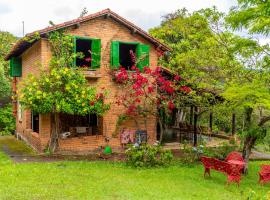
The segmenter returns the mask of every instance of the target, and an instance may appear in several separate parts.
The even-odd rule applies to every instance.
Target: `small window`
[[[32,123],[32,128],[33,132],[39,133],[39,113],[33,112],[31,113]]]
[[[10,67],[9,72],[11,77],[21,77],[22,73],[22,62],[21,58],[16,57],[12,57],[10,60]]]
[[[22,109],[21,105],[19,101],[17,101],[17,113],[18,121],[22,121]]]
[[[76,59],[76,65],[79,67],[91,67],[91,58],[92,60],[91,51],[91,40],[81,39],[77,39],[76,42],[76,51],[77,53],[81,53],[83,56],[82,58],[78,57]]]
[[[120,66],[126,69],[127,70],[131,70],[131,67],[136,65],[136,60],[133,58],[136,58],[136,52],[137,46],[136,44],[132,44],[120,43],[119,46],[119,58]]]
[[[150,48],[148,45],[137,43],[131,43],[125,42],[113,41],[111,45],[111,66],[115,68],[123,67],[128,70],[130,70],[132,66],[137,65],[135,66],[141,70],[146,66],[149,66],[149,52]]]
[[[80,37],[74,37],[74,50],[75,52],[80,54],[75,60],[75,66],[80,67],[91,69],[94,69],[100,67],[101,49],[101,40],[99,39],[95,39]]]

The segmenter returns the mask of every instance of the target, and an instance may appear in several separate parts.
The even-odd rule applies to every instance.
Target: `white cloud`
[[[236,4],[236,0],[165,0],[135,0],[131,1],[123,0],[45,0],[1,0],[0,7],[0,30],[8,31],[18,36],[22,36],[22,21],[25,21],[25,32],[31,32],[48,26],[48,21],[52,21],[58,23],[77,18],[84,7],[88,9],[89,13],[97,12],[103,9],[109,8],[146,30],[151,27],[159,25],[162,15],[185,7],[189,10],[192,11],[216,5],[219,10],[226,12],[228,11],[230,7]]]

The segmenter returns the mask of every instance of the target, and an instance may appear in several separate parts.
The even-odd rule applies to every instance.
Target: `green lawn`
[[[257,184],[257,173],[260,162],[252,162],[250,166],[250,174],[242,180],[241,186],[238,188],[236,185],[224,186],[226,177],[219,173],[213,173],[211,179],[204,179],[202,166],[199,165],[192,168],[175,165],[167,168],[145,169],[140,170],[127,167],[125,164],[104,162],[66,162],[44,163],[19,163],[15,164],[7,158],[4,154],[0,152],[0,200],[13,200],[17,199],[21,200],[66,199],[78,200],[91,199],[182,199],[210,199],[217,200],[228,199],[232,200],[241,199],[245,199],[254,192],[256,196],[266,200],[266,194],[270,189],[269,185],[262,187]]]

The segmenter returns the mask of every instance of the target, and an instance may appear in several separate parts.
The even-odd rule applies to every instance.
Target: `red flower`
[[[90,62],[91,60],[91,58],[89,57],[87,58],[85,58],[86,63],[87,62]]]
[[[152,93],[154,91],[153,86],[149,86],[148,89],[148,93]]]
[[[95,102],[91,101],[90,104],[92,106],[94,106]]]
[[[175,107],[175,106],[172,101],[169,101],[168,104],[168,109],[172,111]]]
[[[190,93],[191,91],[190,87],[186,86],[181,86],[180,89],[180,91],[187,93]]]
[[[181,79],[182,78],[178,75],[177,74],[174,78],[175,81],[180,81]]]
[[[151,74],[152,71],[151,70],[149,67],[145,66],[143,69],[143,71],[147,74]]]

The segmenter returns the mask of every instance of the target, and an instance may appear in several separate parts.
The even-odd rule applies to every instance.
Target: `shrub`
[[[180,158],[180,162],[185,165],[189,167],[194,166],[194,165],[198,160],[199,162],[200,157],[203,153],[204,148],[203,145],[198,146],[197,148],[195,147],[193,147],[186,144],[188,143],[184,143],[183,154],[184,155]]]
[[[169,164],[172,160],[173,156],[171,151],[162,149],[160,146],[153,146],[146,144],[139,146],[131,146],[126,152],[127,160],[127,164],[134,167],[147,167],[164,166]]]
[[[12,111],[12,107],[13,106],[9,105],[4,106],[6,107],[0,108],[0,135],[8,135],[13,133],[15,129],[15,118],[13,116]]]
[[[225,159],[229,153],[233,151],[237,151],[238,150],[238,146],[234,145],[229,145],[225,143],[221,146],[217,147],[211,147],[205,148],[203,154],[206,156],[210,157],[214,157],[221,160],[225,160]]]

